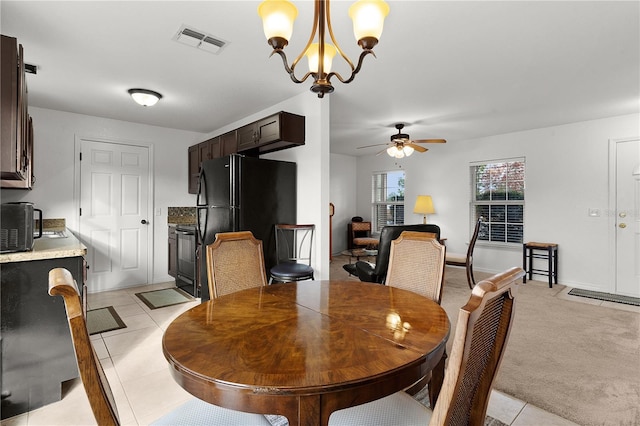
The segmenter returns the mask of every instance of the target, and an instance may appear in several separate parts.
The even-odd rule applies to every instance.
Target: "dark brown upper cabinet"
[[[33,182],[33,124],[28,112],[28,94],[26,81],[23,48],[15,38],[2,35],[0,48],[1,56],[0,81],[0,95],[1,101],[0,112],[1,128],[0,135],[1,141],[0,145],[1,153],[0,159],[1,187],[6,188],[31,189]]]
[[[280,112],[242,127],[238,131],[238,152],[243,154],[255,156],[305,144],[305,117],[287,112]]]

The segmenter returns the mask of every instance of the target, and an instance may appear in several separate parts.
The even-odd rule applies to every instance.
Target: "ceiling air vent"
[[[219,54],[229,42],[227,42],[202,31],[187,27],[186,25],[183,25],[174,37],[173,40],[214,54]]]

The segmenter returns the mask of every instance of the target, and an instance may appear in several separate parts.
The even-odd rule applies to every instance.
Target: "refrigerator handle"
[[[204,232],[207,228],[208,213],[208,209],[206,187],[206,181],[204,177],[204,169],[200,166],[200,171],[198,179],[196,205],[196,226],[199,237],[201,242],[205,241],[204,237]],[[204,224],[201,223],[201,211],[204,210]],[[204,203],[200,202],[203,197],[204,199]]]

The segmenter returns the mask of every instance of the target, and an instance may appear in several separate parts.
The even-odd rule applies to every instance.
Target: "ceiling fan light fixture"
[[[410,146],[404,146],[402,150],[403,150],[405,156],[409,156],[414,152],[414,148]]]
[[[129,89],[128,92],[135,102],[143,106],[152,106],[156,104],[162,97],[161,93],[145,89],[141,89],[137,88],[135,89]]]

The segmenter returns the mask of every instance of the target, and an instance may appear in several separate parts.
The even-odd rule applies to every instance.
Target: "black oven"
[[[196,252],[197,248],[197,242],[196,227],[192,225],[176,225],[177,252],[177,263],[176,286],[198,298],[198,293],[196,276],[197,272]]]

